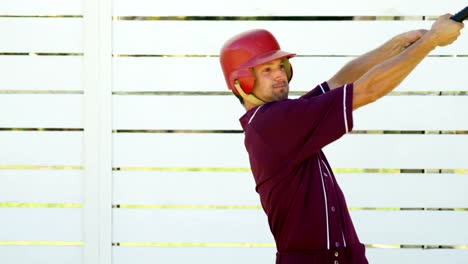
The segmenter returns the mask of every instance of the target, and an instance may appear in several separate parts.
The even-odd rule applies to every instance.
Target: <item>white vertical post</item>
[[[84,175],[83,234],[84,246],[83,255],[83,264],[111,264],[112,260],[112,207],[112,103],[112,0],[83,0],[84,42],[83,78],[84,100],[84,135],[83,139],[84,149],[83,153]]]

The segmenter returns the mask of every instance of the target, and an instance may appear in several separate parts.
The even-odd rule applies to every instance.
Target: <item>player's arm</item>
[[[438,46],[443,46],[448,45],[455,41],[460,34],[460,30],[463,28],[463,24],[450,19],[450,13],[442,16],[432,25],[431,30],[426,33],[416,42],[398,55],[374,67],[354,82],[353,97],[353,110],[374,101],[388,93],[396,87],[430,52]]]
[[[421,29],[407,32],[397,35],[379,47],[362,55],[355,59],[349,62],[342,68],[329,80],[327,82],[331,90],[346,84],[355,82],[358,79],[373,67],[401,53],[407,47],[416,41],[428,31]]]

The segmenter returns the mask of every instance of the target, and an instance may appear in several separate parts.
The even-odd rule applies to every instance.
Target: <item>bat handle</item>
[[[461,22],[467,18],[468,16],[468,6],[466,7],[462,10],[457,13],[451,17],[451,19],[457,22]]]

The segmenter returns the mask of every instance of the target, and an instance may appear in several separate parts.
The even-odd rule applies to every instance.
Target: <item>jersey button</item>
[[[338,247],[340,246],[340,243],[339,242],[335,242],[335,246]]]
[[[336,257],[340,256],[339,255],[338,251],[335,251],[334,256]]]
[[[332,213],[333,212],[337,211],[336,210],[336,209],[333,205],[331,208]]]
[[[336,260],[335,259],[334,264],[339,264],[339,262],[340,261]]]

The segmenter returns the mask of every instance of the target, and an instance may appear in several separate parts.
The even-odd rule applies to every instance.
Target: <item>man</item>
[[[344,197],[327,160],[321,149],[351,130],[353,126],[352,111],[374,101],[388,93],[398,85],[417,65],[427,54],[438,46],[448,45],[457,39],[464,24],[451,21],[448,14],[440,17],[429,30],[417,30],[404,33],[396,36],[378,48],[363,55],[346,64],[337,74],[298,99],[288,99],[289,83],[293,74],[289,59],[296,55],[282,50],[274,36],[266,30],[252,30],[237,35],[226,42],[221,51],[220,60],[227,84],[245,107],[246,113],[240,119],[245,135],[245,144],[262,206],[268,217],[269,224],[277,246],[276,264],[367,264],[364,245],[359,241],[350,217]]]

